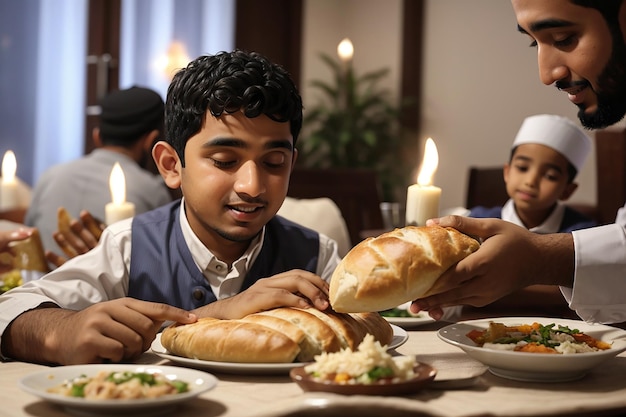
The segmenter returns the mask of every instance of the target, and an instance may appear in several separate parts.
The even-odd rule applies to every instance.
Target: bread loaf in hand
[[[251,363],[310,362],[315,356],[324,352],[335,352],[342,348],[351,347],[355,349],[369,332],[383,345],[387,345],[392,341],[393,331],[388,322],[377,313],[340,314],[330,311],[322,312],[313,308],[301,309],[284,307],[252,314],[236,320],[221,320],[213,318],[203,318],[194,323],[185,325],[175,324],[165,329],[161,335],[161,343],[171,353],[188,358],[226,362]]]
[[[17,270],[37,271],[46,273],[50,271],[45,255],[39,232],[39,230],[35,228],[32,232],[31,236],[25,239],[11,242],[9,245],[10,250],[14,257],[13,260],[13,267]]]
[[[363,241],[354,247],[342,260],[334,272],[330,283],[329,298],[332,308],[338,312],[373,312],[386,310],[427,295],[431,293],[438,278],[449,268],[479,248],[479,243],[474,239],[452,228],[444,228],[437,226],[408,226]]]

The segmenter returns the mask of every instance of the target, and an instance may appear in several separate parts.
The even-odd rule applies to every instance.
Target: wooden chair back
[[[466,199],[466,208],[470,209],[477,206],[492,207],[501,206],[505,204],[509,197],[506,192],[506,186],[503,177],[503,166],[497,167],[470,167],[469,171],[467,192]]]
[[[288,196],[296,198],[312,198],[327,197],[334,201],[339,208],[344,218],[349,232],[351,243],[355,245],[362,240],[361,231],[375,229],[384,229],[383,220],[380,208],[381,198],[381,191],[378,177],[375,171],[364,169],[323,169],[295,168],[291,176]]]

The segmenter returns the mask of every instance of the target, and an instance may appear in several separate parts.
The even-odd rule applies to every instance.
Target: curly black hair
[[[165,139],[177,152],[184,167],[184,150],[187,140],[201,130],[207,110],[216,118],[225,113],[231,114],[241,110],[250,119],[264,114],[276,122],[289,122],[294,147],[302,126],[302,100],[298,90],[288,72],[281,66],[271,62],[259,53],[235,50],[231,52],[220,52],[214,55],[203,55],[190,62],[187,66],[176,73],[168,89],[165,107]]]

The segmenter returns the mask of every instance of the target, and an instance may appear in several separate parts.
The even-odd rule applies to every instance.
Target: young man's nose
[[[237,178],[234,186],[237,193],[244,193],[253,196],[257,196],[265,192],[265,187],[260,170],[256,163],[252,161],[246,161],[237,172]]]

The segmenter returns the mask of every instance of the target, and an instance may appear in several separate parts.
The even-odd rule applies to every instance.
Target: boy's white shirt
[[[550,215],[538,226],[528,229],[529,231],[540,234],[557,233],[559,230],[564,215],[565,207],[561,202],[557,202],[556,206]],[[516,212],[514,201],[510,198],[502,208],[501,218],[522,227],[526,228]]]

